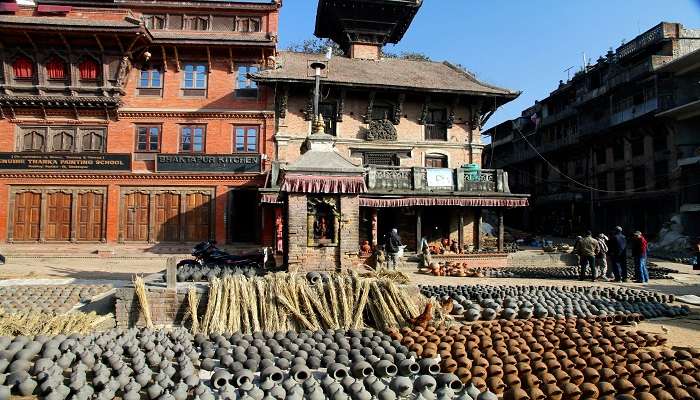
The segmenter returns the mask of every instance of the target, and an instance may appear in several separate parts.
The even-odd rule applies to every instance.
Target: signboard
[[[0,169],[45,170],[73,170],[96,171],[131,171],[131,154],[82,153],[0,153]]]
[[[239,154],[217,155],[212,154],[194,155],[172,154],[159,154],[156,158],[156,171],[161,172],[213,172],[236,173],[257,172],[261,172],[261,156],[258,154]]]
[[[453,170],[445,168],[428,168],[427,171],[427,183],[428,187],[451,187],[454,185],[454,181]]]

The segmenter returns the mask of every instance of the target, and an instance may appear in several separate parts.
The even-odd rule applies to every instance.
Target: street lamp
[[[310,67],[314,70],[315,82],[313,111],[314,113],[314,122],[318,118],[319,110],[320,86],[320,79],[323,71],[327,66],[325,62],[319,61],[312,61]]]

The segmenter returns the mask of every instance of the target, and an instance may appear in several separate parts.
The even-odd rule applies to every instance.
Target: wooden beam
[[[166,72],[168,71],[167,62],[167,54],[164,46],[161,46],[161,51],[163,67],[163,71]]]
[[[104,53],[104,47],[102,43],[97,34],[93,34],[94,38],[99,48],[101,53]]]
[[[209,47],[209,46],[206,47],[207,59],[207,72],[210,74],[212,71],[212,66],[211,51]]]
[[[126,53],[132,52],[131,51],[137,42],[139,40],[140,36],[136,36],[129,45],[130,46],[126,49]]]
[[[66,48],[68,53],[70,54],[72,51],[71,47],[68,41],[63,33],[59,33],[59,37],[60,37],[63,43]]]
[[[231,47],[228,47],[229,61],[229,71],[230,73],[234,73],[235,71],[235,65],[233,56],[233,52]]]
[[[123,44],[121,40],[117,34],[114,34],[115,41],[116,41],[120,50],[120,54],[125,55],[126,52],[125,51]]]
[[[174,51],[175,59],[175,64],[176,72],[179,72],[181,68],[180,65],[179,54],[176,46],[173,47]]]

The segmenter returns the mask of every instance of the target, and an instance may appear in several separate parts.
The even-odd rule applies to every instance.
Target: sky
[[[521,111],[543,98],[556,88],[560,79],[567,80],[567,68],[581,69],[584,54],[593,62],[611,48],[616,49],[623,40],[630,40],[662,21],[682,23],[686,28],[700,28],[700,0],[424,0],[423,5],[403,39],[398,45],[389,45],[388,50],[393,52],[416,51],[424,53],[434,60],[447,60],[465,66],[482,81],[522,92],[518,99],[500,108],[488,122],[486,128],[520,115]],[[317,0],[285,0],[280,17],[280,49],[313,37]]]

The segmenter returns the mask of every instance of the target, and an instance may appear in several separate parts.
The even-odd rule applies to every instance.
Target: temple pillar
[[[422,233],[422,207],[421,209],[420,207],[416,209],[416,253],[421,253],[422,249],[421,247]]]
[[[371,242],[373,249],[374,247],[375,249],[378,244],[378,209],[376,208],[371,208],[370,212],[371,214]]]
[[[498,221],[498,239],[497,243],[499,252],[503,252],[504,250],[504,213],[503,208],[499,208],[497,209]]]
[[[481,234],[482,214],[482,210],[479,208],[475,209],[474,224],[474,250],[481,250]]]

